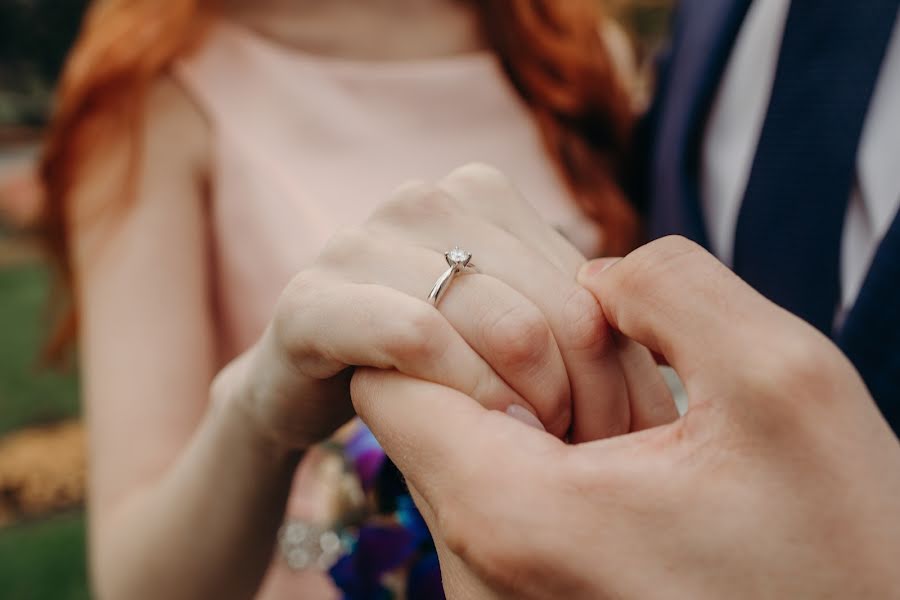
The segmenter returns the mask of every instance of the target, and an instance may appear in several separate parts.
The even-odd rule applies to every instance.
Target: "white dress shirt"
[[[701,202],[712,249],[726,264],[731,264],[737,220],[771,95],[790,0],[754,0],[739,34],[711,111],[703,141],[701,171]],[[842,238],[840,273],[841,281],[841,305],[836,316],[839,325],[856,300],[877,249],[900,208],[900,34],[896,25],[863,129],[857,160],[856,183],[850,197]]]

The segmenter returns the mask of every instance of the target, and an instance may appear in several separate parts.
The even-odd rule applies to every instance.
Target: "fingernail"
[[[577,276],[578,281],[581,282],[585,279],[595,276],[608,269],[621,260],[621,258],[601,258],[586,262],[580,269]]]
[[[535,415],[520,405],[512,404],[506,410],[506,414],[511,417],[528,426],[542,431],[546,431],[546,429]]]

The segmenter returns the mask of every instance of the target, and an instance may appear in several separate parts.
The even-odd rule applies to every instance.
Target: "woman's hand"
[[[576,440],[594,439],[629,430],[628,386],[615,345],[596,300],[574,280],[584,258],[537,215],[499,172],[478,164],[459,169],[435,185],[413,183],[403,186],[360,227],[337,234],[312,267],[296,276],[284,292],[269,330],[253,351],[223,376],[242,378],[251,415],[281,444],[299,448],[323,439],[350,417],[348,366],[365,366],[394,370],[455,389],[492,409],[528,411],[557,437],[571,433]],[[447,265],[443,253],[457,245],[472,253],[478,272],[458,275],[436,308],[425,301],[430,289]],[[652,366],[643,380],[665,387]],[[602,400],[595,398],[597,390],[607,390]]]
[[[763,298],[695,244],[674,237],[647,245],[603,272],[592,264],[581,273],[581,281],[596,294],[615,329],[662,354],[683,378],[692,404],[686,415],[673,423],[647,421],[647,431],[572,447],[481,406],[455,391],[392,372],[360,370],[354,378],[354,401],[362,417],[404,474],[433,533],[440,554],[444,585],[450,598],[900,598],[896,561],[900,553],[900,448],[851,363],[818,331]]]

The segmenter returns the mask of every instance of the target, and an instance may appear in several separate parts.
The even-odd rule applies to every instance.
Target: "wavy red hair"
[[[541,130],[546,148],[583,211],[603,228],[606,253],[624,254],[638,238],[637,216],[623,196],[619,183],[623,178],[632,121],[631,103],[600,33],[601,17],[595,0],[469,0],[480,18],[486,40],[498,55],[511,81],[532,111]],[[124,136],[132,147],[130,182],[135,180],[144,99],[151,86],[178,59],[202,43],[207,27],[216,14],[213,0],[102,0],[93,3],[65,68],[58,92],[58,106],[47,138],[40,171],[46,195],[43,223],[46,241],[59,263],[66,286],[74,286],[69,261],[68,206],[86,160],[100,147]],[[60,349],[75,335],[74,312],[70,312],[51,346]]]

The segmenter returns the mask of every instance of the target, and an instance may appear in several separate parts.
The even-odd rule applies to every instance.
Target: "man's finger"
[[[669,423],[679,418],[677,408],[670,390],[650,351],[630,338],[617,334],[616,339],[619,359],[628,389],[630,408],[630,431],[640,431]]]
[[[357,369],[352,381],[351,394],[356,411],[412,486],[417,489],[433,511],[440,512],[442,501],[454,499],[453,489],[462,489],[458,482],[471,482],[472,478],[493,473],[493,460],[501,460],[514,449],[518,452],[536,451],[535,445],[561,442],[549,434],[527,426],[500,412],[487,410],[473,399],[453,389],[407,376],[395,371],[384,371],[373,369]]]
[[[647,244],[615,264],[589,263],[579,272],[579,282],[597,297],[607,318],[614,328],[660,355],[686,379],[701,365],[711,360],[739,361],[743,344],[752,343],[749,339],[737,340],[735,336],[759,336],[788,321],[782,311],[762,297],[701,247],[683,238],[669,237]]]
[[[628,395],[630,406],[630,431],[637,431],[654,427],[673,421],[678,418],[678,411],[671,393],[657,365],[659,357],[640,344],[622,334],[615,334],[618,357],[628,390]],[[599,273],[611,267],[622,259],[619,257],[604,257],[591,262],[591,271]]]

